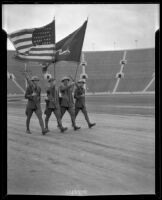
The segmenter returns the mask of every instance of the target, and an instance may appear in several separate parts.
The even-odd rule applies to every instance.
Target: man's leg
[[[61,119],[62,119],[67,109],[66,107],[62,107],[60,108],[61,114]]]
[[[61,112],[59,108],[55,108],[57,109],[54,109],[54,113],[57,120],[58,126],[60,128],[61,132],[63,132],[67,130],[67,128],[62,126],[61,116]]]
[[[75,111],[74,107],[69,107],[68,110],[69,113],[71,118],[72,124],[72,125],[74,128],[74,130],[77,130],[81,128],[76,126],[75,117]]]
[[[75,107],[75,120],[80,110],[80,108]]]
[[[75,107],[75,120],[76,122],[76,118],[80,110],[80,108]],[[73,128],[73,123],[72,126]]]
[[[31,109],[26,109],[26,116],[27,114],[26,123],[26,133],[27,133],[31,134],[29,126],[30,124],[30,120],[33,113],[33,110]]]
[[[42,112],[40,108],[36,110],[35,113],[38,118],[40,126],[42,130],[42,133],[43,135],[49,131],[45,130],[44,125],[44,123],[42,117]]]
[[[47,108],[44,114],[46,115],[45,120],[45,127],[48,132],[49,132],[48,125],[49,119],[51,115],[52,111],[49,107],[48,110]]]
[[[87,121],[88,127],[90,128],[96,125],[96,123],[90,123],[90,122],[86,108],[87,107],[83,107],[81,110],[84,116],[86,121]]]

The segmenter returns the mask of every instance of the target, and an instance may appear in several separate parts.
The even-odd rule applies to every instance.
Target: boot
[[[43,136],[44,135],[49,131],[45,129],[43,130],[42,131]]]
[[[46,117],[45,122],[45,130],[47,130],[47,132],[51,132],[50,131],[48,128],[48,121],[49,121]]]
[[[69,128],[65,127],[60,127],[61,134],[62,133],[64,132]]]
[[[27,134],[32,134],[30,130],[28,128],[26,131]]]
[[[51,132],[50,131],[47,126],[45,129],[47,132]]]
[[[72,126],[74,127],[74,131],[78,130],[82,127],[79,127],[75,125],[76,126]]]
[[[85,119],[87,122],[89,128],[90,128],[96,125],[96,123],[90,123],[90,122],[86,109],[83,113],[85,117]]]
[[[74,127],[74,131],[79,130],[81,127],[76,126],[75,119],[76,118],[71,118],[72,124],[73,129]]]
[[[39,119],[40,126],[42,130],[42,134],[45,135],[48,131],[45,127],[44,129],[44,125],[43,120],[44,119],[40,118]]]
[[[91,128],[97,124],[95,123],[90,123],[89,122],[88,127]]]
[[[27,117],[26,122],[26,132],[27,134],[31,134],[29,126],[30,122],[30,119],[31,118]]]
[[[64,127],[62,126],[62,122],[60,121],[58,121],[57,127],[59,128],[62,133],[67,130],[67,127]]]

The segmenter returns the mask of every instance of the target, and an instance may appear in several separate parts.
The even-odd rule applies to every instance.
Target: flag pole
[[[27,67],[25,62],[25,67],[24,68],[26,74],[27,72]],[[26,77],[25,80],[25,85],[26,89],[28,84],[27,83]]]
[[[54,79],[56,79],[56,72],[55,61],[54,64]]]
[[[54,65],[54,79],[56,79],[56,75],[55,62],[55,47],[56,49],[55,42],[55,15],[53,21],[54,19],[54,61],[53,59]]]
[[[45,82],[42,70],[41,71],[42,80],[44,88],[45,92],[46,90],[47,84],[46,86]]]
[[[78,61],[77,65],[76,72],[75,70],[74,82],[76,81],[77,74],[79,67],[80,63]]]

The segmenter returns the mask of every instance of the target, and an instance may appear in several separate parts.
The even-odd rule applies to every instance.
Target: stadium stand
[[[122,79],[121,80],[119,85],[117,89],[117,91],[125,91],[132,92],[141,91],[145,88],[152,78],[152,75],[155,70],[155,53],[154,49],[140,49],[136,50],[131,50],[127,51],[127,57],[126,55],[127,64],[124,69],[123,71],[124,73],[124,78]]]
[[[87,87],[89,88],[88,91],[91,92],[106,92],[110,91],[110,93],[113,89],[116,81],[115,75],[116,77],[116,73],[120,70],[119,60],[120,61],[123,55],[123,52],[121,51],[98,51],[94,52],[85,52],[85,58],[87,62],[86,72],[88,75]]]
[[[14,59],[14,51],[7,51],[7,69],[9,73],[13,73],[15,76],[16,78],[16,82],[17,80],[18,84],[22,85],[20,86],[25,89],[25,82],[24,77],[22,73],[22,72],[24,69],[24,64],[22,62],[18,62],[18,61]],[[9,88],[9,93],[12,93],[12,89],[11,92],[9,87],[8,90]]]
[[[155,80],[150,86],[147,91],[155,91]]]
[[[7,84],[7,94],[9,95],[22,94],[24,93],[14,84],[12,80],[8,79]]]
[[[117,80],[116,75],[120,70],[120,60],[123,58],[124,50],[122,51],[94,51],[84,52],[86,63],[87,61],[86,72],[88,74],[87,87],[89,92],[112,92]],[[144,89],[152,79],[152,75],[155,71],[155,51],[154,47],[149,49],[127,50],[127,54],[126,57],[127,63],[124,68],[123,72],[125,77],[121,79],[116,92],[130,92],[143,91]],[[7,51],[7,70],[15,75],[17,81],[25,90],[25,83],[24,76],[21,71],[24,71],[24,63],[14,59],[14,51]],[[70,75],[74,78],[76,72],[77,64],[73,62],[66,62],[63,61],[56,63],[55,70],[56,68],[56,77],[59,81],[61,77],[66,75]],[[31,63],[26,66],[31,71],[31,75],[35,75],[39,76],[40,80],[40,85],[42,88],[42,92],[44,92],[46,87],[47,87],[47,83],[44,79],[39,65],[35,63]],[[155,91],[155,83],[153,82],[148,89],[148,91]],[[48,69],[48,70],[53,76],[54,72],[53,64],[51,64]],[[14,89],[10,86],[10,82],[8,85],[8,94],[13,93]],[[77,76],[77,80],[82,72],[81,66],[79,66]],[[18,88],[17,92],[21,94],[21,92]]]

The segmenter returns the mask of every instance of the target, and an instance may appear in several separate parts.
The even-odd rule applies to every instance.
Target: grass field
[[[60,133],[56,126],[56,121],[54,116],[51,117],[49,125],[50,131],[47,135],[42,136],[38,121],[34,113],[31,122],[31,126],[32,135],[25,134],[25,122],[26,118],[25,113],[25,101],[8,101],[8,109],[7,107],[8,118],[8,194],[28,194],[51,195],[101,195],[124,194],[155,194],[155,99],[154,95],[133,95],[96,95],[87,96],[87,108],[91,121],[98,124],[93,128],[89,130],[82,114],[80,112],[77,118],[77,124],[82,127],[80,131],[74,132],[71,126],[70,116],[66,113],[63,119],[63,124],[68,127],[67,133]],[[42,110],[46,104],[42,103]]]

